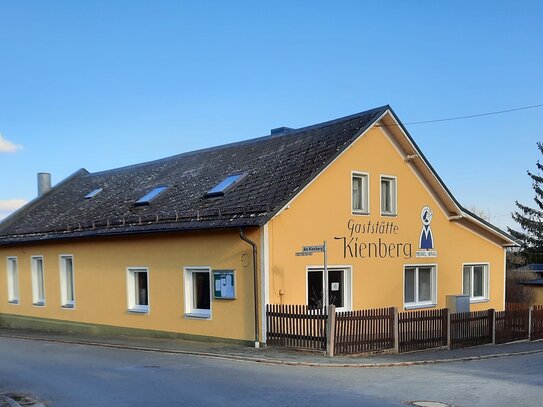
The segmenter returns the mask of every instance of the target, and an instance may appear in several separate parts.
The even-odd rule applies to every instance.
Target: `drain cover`
[[[453,407],[450,405],[445,403],[434,401],[410,401],[405,403],[412,406],[421,407]]]

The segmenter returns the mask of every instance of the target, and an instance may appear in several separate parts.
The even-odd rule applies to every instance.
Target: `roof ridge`
[[[262,136],[244,140],[237,141],[220,145],[184,152],[170,156],[148,161],[96,172],[88,173],[92,176],[129,170],[136,168],[168,161],[186,156],[186,157],[207,152],[218,151],[224,149],[265,141],[271,139],[276,139],[284,137],[289,137],[295,134],[326,127],[336,124],[342,121],[351,120],[357,117],[361,117],[390,109],[390,105],[384,105],[379,107],[360,112],[319,123],[298,128],[293,128],[288,132],[283,134]]]
[[[370,115],[382,111],[383,112],[391,107],[388,105],[384,105],[379,107],[365,111],[349,115],[323,122],[303,127],[295,129],[292,129],[292,131],[283,135],[286,136],[294,134],[292,133],[302,132],[314,129],[319,128],[327,127],[338,123],[342,121],[351,120],[355,118]]]

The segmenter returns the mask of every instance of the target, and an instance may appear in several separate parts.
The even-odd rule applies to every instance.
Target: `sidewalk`
[[[105,336],[25,330],[0,328],[0,337],[78,344],[133,350],[187,355],[245,361],[249,362],[301,366],[338,367],[390,367],[423,364],[445,363],[539,353],[543,353],[543,341],[527,342],[518,342],[500,345],[487,345],[470,348],[454,350],[432,350],[403,354],[378,354],[358,356],[337,356],[331,358],[319,353],[294,350],[278,347],[271,347],[256,349],[252,347],[228,343],[191,341],[187,340],[155,338],[124,336]]]

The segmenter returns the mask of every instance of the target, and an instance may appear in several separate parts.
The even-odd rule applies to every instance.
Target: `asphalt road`
[[[477,361],[418,366],[386,368],[328,368],[283,366],[175,355],[5,338],[0,338],[0,392],[14,391],[31,394],[51,406],[65,407],[122,406],[251,406],[399,406],[414,400],[437,401],[457,406],[543,406],[543,354],[538,354]]]

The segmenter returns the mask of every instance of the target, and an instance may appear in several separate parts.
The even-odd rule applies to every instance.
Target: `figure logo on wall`
[[[437,252],[434,248],[434,242],[433,233],[430,225],[433,217],[433,213],[429,206],[425,206],[422,208],[421,215],[422,227],[420,235],[419,243],[419,247],[421,250],[416,251],[416,257],[437,257]]]

